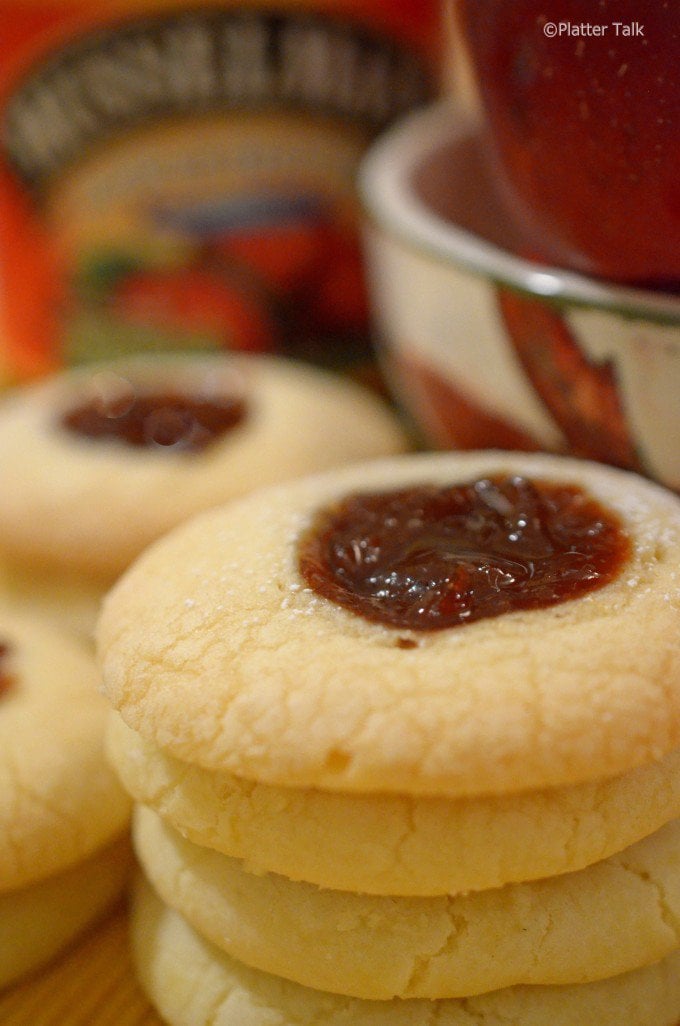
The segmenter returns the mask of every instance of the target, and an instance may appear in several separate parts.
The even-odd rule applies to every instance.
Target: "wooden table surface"
[[[127,924],[124,910],[120,906],[45,970],[0,994],[0,1026],[162,1026],[162,1022],[152,1010],[136,984],[130,962],[127,944]]]

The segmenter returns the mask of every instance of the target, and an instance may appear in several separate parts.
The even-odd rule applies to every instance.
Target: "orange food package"
[[[436,0],[249,0],[201,0],[191,4],[170,0],[3,0],[0,40],[0,385],[43,374],[66,364],[137,351],[208,348],[276,351],[342,367],[368,358],[368,314],[359,236],[359,208],[354,186],[356,168],[367,146],[387,125],[438,92],[440,11]]]

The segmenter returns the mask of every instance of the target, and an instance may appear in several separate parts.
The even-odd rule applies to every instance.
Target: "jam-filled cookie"
[[[0,984],[5,984],[48,958],[106,907],[122,889],[129,861],[126,843],[119,840],[128,825],[130,802],[104,758],[102,737],[107,705],[96,690],[96,675],[91,654],[85,644],[39,623],[2,610],[0,614],[0,952]]]
[[[475,796],[570,785],[623,773],[658,760],[680,744],[680,500],[632,474],[555,457],[491,453],[418,456],[346,469],[265,491],[191,521],[149,550],[115,588],[104,608],[99,633],[104,690],[130,727],[180,760],[269,784],[358,792]]]
[[[145,874],[164,902],[179,911],[200,934],[243,963],[314,988],[368,999],[465,997],[520,984],[547,985],[581,983],[617,975],[661,959],[680,946],[680,821],[676,820],[634,846],[584,870],[549,879],[467,894],[424,898],[365,895],[322,889],[272,874],[248,874],[239,861],[189,843],[150,810],[138,806],[134,822],[135,847]]]
[[[127,726],[118,713],[111,712],[107,730],[107,752],[125,788],[135,800],[151,807],[192,842],[244,860],[245,868],[257,872],[267,871],[333,889],[387,895],[438,895],[485,889],[578,870],[632,845],[680,814],[680,751],[676,750],[659,761],[617,777],[567,787],[499,796],[454,799],[390,794],[364,795],[258,784],[226,773],[216,773],[176,759]]]
[[[403,451],[407,443],[395,419],[373,395],[346,380],[277,358],[208,355],[191,357],[141,357],[64,372],[48,381],[18,390],[3,401],[0,412],[0,558],[6,565],[9,593],[27,605],[33,597],[41,608],[70,608],[58,578],[62,577],[78,603],[95,607],[103,591],[151,541],[197,511],[234,499],[258,486],[355,460]]]
[[[199,936],[179,914],[161,903],[148,884],[140,882],[133,910],[133,954],[140,982],[169,1026],[279,1026],[316,1026],[321,1023],[341,1026],[545,1026],[676,1026],[680,1015],[680,953],[674,953],[662,961],[608,980],[569,986],[518,986],[466,999],[373,1001],[344,997],[314,990],[242,965]]]

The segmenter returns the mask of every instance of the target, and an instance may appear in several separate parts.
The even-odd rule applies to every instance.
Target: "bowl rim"
[[[640,318],[680,326],[680,299],[646,290],[602,282],[547,264],[530,262],[441,217],[432,211],[412,187],[413,172],[430,155],[446,143],[479,130],[479,120],[449,98],[409,114],[380,136],[369,149],[361,162],[358,173],[359,196],[368,219],[412,246],[448,264],[453,263],[499,284],[559,305],[572,305],[607,310],[627,318]]]

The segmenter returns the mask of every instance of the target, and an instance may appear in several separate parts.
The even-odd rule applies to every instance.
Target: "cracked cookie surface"
[[[206,770],[174,758],[128,727],[117,713],[111,711],[107,729],[107,751],[126,789],[135,800],[151,807],[192,842],[244,860],[247,870],[273,872],[333,889],[393,895],[431,895],[492,888],[581,869],[635,843],[680,814],[680,750],[620,777],[570,787],[494,797],[449,799],[386,794],[366,795],[278,787]]]
[[[148,808],[137,807],[134,822],[134,846],[146,874],[164,902],[179,911],[198,932],[234,958],[257,969],[318,989],[367,999],[467,997],[520,984],[559,985],[582,983],[622,974],[665,957],[680,946],[680,823],[677,819],[626,850],[581,871],[554,878],[463,895],[417,898],[362,895],[321,889],[272,874],[248,874],[239,861],[187,842]]]
[[[416,456],[338,471],[266,491],[195,519],[151,548],[107,597],[99,631],[104,690],[127,723],[145,738],[181,760],[264,783],[348,792],[383,792],[467,797],[571,785],[623,773],[658,760],[680,744],[680,499],[623,471],[556,457],[491,453]],[[304,588],[297,564],[297,543],[320,508],[350,493],[428,483],[452,483],[499,472],[579,485],[619,516],[631,542],[631,555],[619,576],[597,592],[544,609],[518,612],[405,640],[403,631],[367,621]]]
[[[170,1026],[261,1026],[266,1022],[268,1026],[576,1026],[623,1026],[676,1026],[680,1015],[680,953],[675,953],[659,962],[609,980],[563,987],[515,987],[467,999],[369,1001],[316,991],[241,965],[201,938],[180,915],[162,904],[149,885],[140,881],[133,905],[133,956],[142,986]]]

